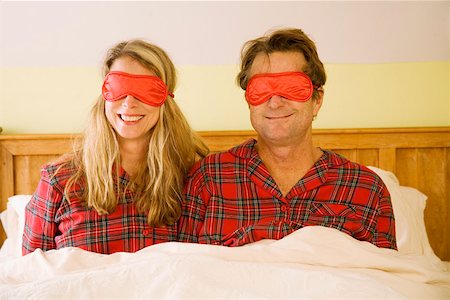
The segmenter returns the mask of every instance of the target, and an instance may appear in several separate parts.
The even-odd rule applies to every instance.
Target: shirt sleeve
[[[391,199],[390,195],[387,189],[383,183],[382,188],[380,194],[380,198],[378,202],[377,216],[376,225],[376,231],[374,237],[374,244],[379,247],[385,248],[389,248],[397,250],[396,238],[395,221]]]
[[[183,193],[184,197],[181,207],[182,212],[178,224],[178,240],[181,242],[199,243],[199,236],[204,223],[206,211],[206,203],[208,202],[210,195],[206,188],[206,180],[198,167],[197,169],[190,173],[193,174],[188,177]]]
[[[41,171],[41,177],[36,190],[26,207],[25,212],[25,224],[23,236],[22,251],[23,256],[39,248],[44,251],[54,249],[56,248],[55,237],[57,233],[58,224],[56,223],[55,218],[56,213],[60,205],[63,194],[57,189],[56,189],[48,172],[45,169]]]

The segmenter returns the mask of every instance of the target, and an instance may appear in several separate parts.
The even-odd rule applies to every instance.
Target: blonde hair
[[[123,190],[119,190],[116,195],[115,186],[120,187],[119,180],[120,156],[117,136],[115,131],[106,118],[104,98],[99,96],[91,111],[87,127],[81,139],[78,147],[66,161],[73,164],[77,171],[69,180],[65,188],[65,196],[70,202],[71,192],[74,186],[80,184],[85,187],[80,196],[85,200],[87,206],[93,208],[100,214],[107,214],[112,212],[129,188],[135,194],[134,200],[139,211],[148,214],[148,222],[150,226],[157,226],[173,224],[179,217],[181,213],[180,204],[185,177],[195,161],[207,155],[209,151],[198,135],[193,131],[173,98],[169,96],[161,107],[158,121],[152,129],[147,156],[136,176],[130,179],[130,184]],[[103,75],[106,76],[113,62],[120,57],[128,56],[137,61],[153,72],[165,82],[170,92],[174,91],[176,83],[176,73],[174,65],[168,56],[161,48],[140,40],[133,40],[119,43],[108,51],[103,68]]]

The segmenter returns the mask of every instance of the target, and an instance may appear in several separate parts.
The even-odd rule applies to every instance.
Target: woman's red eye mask
[[[252,105],[259,105],[269,100],[272,96],[277,95],[290,100],[302,102],[308,101],[312,96],[314,88],[313,84],[309,76],[302,72],[284,72],[282,73],[270,73],[258,74],[252,77],[249,81],[246,89],[245,96],[248,103]]]
[[[154,106],[161,106],[165,101],[169,94],[173,99],[173,94],[168,92],[167,86],[165,84],[159,77],[155,76],[130,74],[123,72],[113,71],[108,73],[104,80],[102,91],[103,98],[107,101],[116,101],[130,95],[142,102]]]

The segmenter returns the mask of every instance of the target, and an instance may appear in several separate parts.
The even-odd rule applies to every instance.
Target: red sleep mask
[[[107,101],[116,101],[130,95],[142,102],[154,106],[161,106],[165,101],[168,95],[174,98],[174,95],[168,92],[167,86],[165,84],[159,77],[155,76],[131,74],[117,71],[113,71],[108,73],[104,80],[102,91],[103,98]]]
[[[272,96],[277,95],[290,100],[302,102],[308,101],[312,96],[314,87],[312,82],[308,75],[302,72],[284,72],[282,73],[270,73],[258,74],[252,77],[249,81],[246,89],[245,96],[248,103],[252,105],[259,105],[269,100]]]

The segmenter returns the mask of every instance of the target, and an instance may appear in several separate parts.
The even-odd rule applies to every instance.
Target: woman
[[[66,247],[77,247],[90,251],[107,254],[117,252],[134,252],[153,244],[177,240],[176,222],[180,215],[181,190],[186,174],[195,161],[209,153],[207,147],[191,129],[173,98],[176,81],[176,74],[174,66],[167,54],[160,48],[140,40],[134,40],[120,43],[108,51],[104,66],[104,79],[102,94],[92,108],[88,125],[78,147],[74,151],[43,167],[39,184],[26,209],[26,219],[23,240],[23,256],[39,248],[44,251]]]

